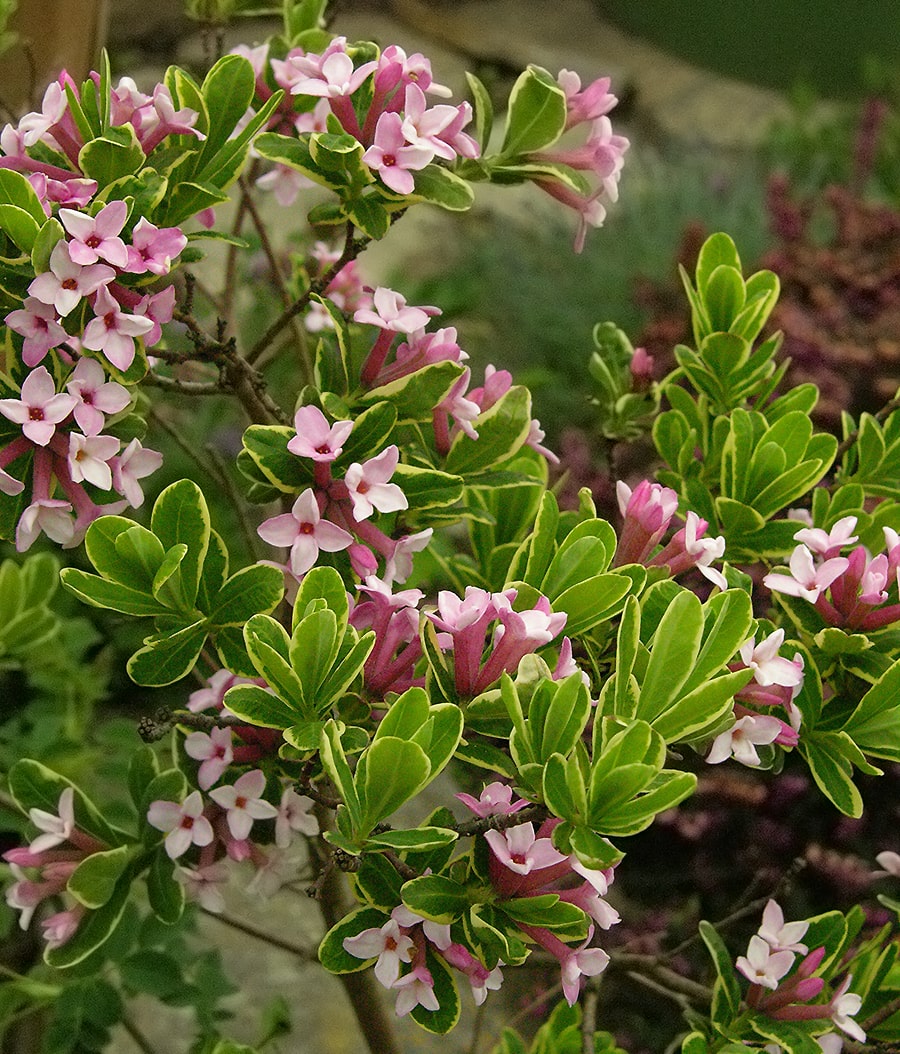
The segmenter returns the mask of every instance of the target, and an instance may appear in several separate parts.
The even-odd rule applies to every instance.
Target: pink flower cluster
[[[725,549],[725,537],[706,538],[708,523],[691,510],[686,514],[684,527],[680,528],[660,550],[655,551],[669,529],[678,507],[678,496],[672,489],[644,480],[632,490],[622,480],[617,483],[618,502],[623,522],[613,563],[616,567],[635,562],[650,567],[667,567],[672,578],[694,567],[720,589],[727,589],[727,583],[723,574],[711,566],[712,562],[723,557]]]
[[[468,586],[463,598],[449,591],[438,592],[438,611],[427,615],[439,631],[437,640],[443,650],[453,652],[455,684],[458,694],[465,699],[477,696],[496,682],[504,672],[514,673],[523,657],[550,643],[562,632],[568,616],[564,613],[554,613],[546,597],[540,597],[532,608],[519,612],[512,608],[518,592],[513,588],[500,593],[490,593],[478,587]],[[486,635],[491,628],[487,657],[484,659]]]
[[[383,699],[388,692],[401,693],[413,685],[424,686],[424,678],[415,676],[415,666],[422,653],[419,631],[419,616],[418,605],[424,596],[421,590],[413,589],[392,592],[391,585],[373,575],[366,578],[364,584],[358,587],[365,597],[354,604],[349,621],[358,631],[373,630],[376,636],[375,644],[364,666],[364,686],[370,695]]]
[[[29,809],[29,819],[41,833],[26,847],[15,848],[3,854],[3,859],[9,864],[16,882],[6,890],[6,901],[10,907],[20,912],[19,923],[23,930],[27,929],[37,908],[45,901],[63,895],[70,877],[81,862],[95,853],[107,850],[108,846],[80,830],[75,816],[73,787],[67,787],[60,794],[56,815],[37,808]],[[85,914],[85,909],[78,903],[41,920],[42,934],[48,947],[60,946],[73,936]],[[28,872],[37,872],[31,878]]]
[[[283,60],[269,57],[267,46],[235,49],[252,63],[256,74],[256,97],[265,102],[278,87],[286,94],[267,127],[286,135],[325,132],[327,115],[334,114],[343,129],[367,148],[362,160],[389,190],[406,196],[414,191],[414,173],[435,159],[476,158],[479,152],[476,142],[462,130],[472,119],[471,104],[428,106],[426,95],[450,96],[450,90],[434,82],[429,61],[419,53],[409,55],[397,45],[387,47],[377,59],[357,66],[345,37],[336,37],[321,54],[305,52],[300,46],[292,49]],[[279,164],[259,180],[259,185],[274,192],[280,204],[291,205],[300,189],[311,184],[305,175]],[[364,84],[372,93],[363,113],[358,103]]]
[[[353,421],[340,421],[330,424],[321,410],[311,405],[298,408],[294,421],[296,434],[287,445],[289,452],[313,462],[314,486],[306,489],[298,496],[291,511],[268,519],[258,529],[260,536],[272,545],[290,549],[289,572],[297,580],[318,562],[320,552],[334,553],[348,550],[353,569],[362,578],[375,574],[379,557],[385,560],[385,581],[404,580],[412,570],[412,554],[425,546],[431,536],[431,530],[393,540],[369,521],[375,512],[387,514],[408,509],[408,502],[400,487],[390,481],[399,461],[399,448],[392,444],[374,458],[347,466],[342,479],[333,479],[332,468],[353,428]]]
[[[491,882],[501,900],[555,894],[563,901],[579,907],[592,921],[586,940],[577,948],[569,947],[547,928],[518,924],[524,933],[558,960],[561,968],[563,994],[570,1006],[577,1000],[582,976],[596,976],[606,968],[610,957],[601,948],[591,947],[596,925],[605,931],[620,921],[618,913],[604,899],[614,878],[613,868],[601,871],[585,867],[575,856],[562,854],[555,847],[550,836],[559,820],[548,820],[536,832],[532,823],[524,823],[501,830],[488,830],[484,836],[490,847],[489,873]],[[522,800],[512,801],[508,787],[495,783],[485,787],[479,800],[473,803],[468,796],[458,796],[479,816],[510,816],[528,804]]]
[[[441,313],[437,306],[410,307],[403,296],[385,287],[374,289],[372,306],[356,310],[353,317],[356,322],[377,327],[380,331],[362,367],[361,378],[364,387],[375,388],[412,375],[418,371],[438,362],[464,363],[469,357],[457,344],[457,331],[452,326],[428,333],[425,327],[431,318]],[[472,439],[479,438],[474,422],[500,400],[512,387],[512,374],[489,365],[485,369],[484,385],[470,389],[471,373],[468,366],[433,411],[432,422],[437,452],[446,456],[454,439],[461,431]],[[556,455],[541,445],[545,435],[538,420],[533,419],[526,443],[554,463],[558,462]],[[396,347],[392,360],[388,360],[398,335],[407,337]]]
[[[112,201],[93,215],[62,207],[58,215],[69,237],[61,239],[50,253],[49,270],[36,276],[29,286],[22,308],[8,314],[4,322],[23,337],[23,360],[29,368],[38,365],[52,349],[68,348],[59,354],[70,362],[72,353],[84,349],[100,353],[119,370],[126,371],[134,360],[138,338],[150,347],[161,338],[161,325],[172,319],[176,291],[171,286],[159,293],[142,295],[117,280],[123,274],[168,274],[173,259],[179,255],[188,241],[178,228],[158,228],[142,217],[134,227],[128,244],[121,235],[128,219],[128,205],[123,201]],[[86,300],[93,315],[79,334],[69,334],[62,321],[72,315]]]
[[[779,629],[757,644],[751,637],[739,648],[740,661],[730,664],[730,670],[752,669],[754,679],[735,695],[734,713],[737,720],[733,726],[716,737],[706,758],[708,764],[716,764],[731,758],[747,766],[756,767],[761,761],[754,747],[774,743],[786,747],[793,747],[798,743],[801,715],[793,701],[801,690],[804,678],[804,662],[801,654],[796,652],[792,661],[782,657],[778,653],[784,642],[784,629]],[[773,715],[769,710],[776,707],[786,710],[787,722]]]
[[[825,1003],[810,1003],[824,991],[825,980],[815,974],[825,956],[825,947],[820,947],[811,952],[801,941],[808,928],[807,922],[785,923],[782,909],[773,899],[765,907],[760,929],[750,940],[746,955],[738,957],[736,963],[738,971],[751,982],[746,1001],[753,1008],[776,1020],[793,1021],[828,1021],[856,1041],[865,1042],[866,1033],[854,1019],[862,1004],[861,997],[848,991],[853,978],[849,974]],[[832,1031],[816,1037],[826,1054],[838,1054],[842,1045],[840,1037]],[[804,957],[794,970],[797,953]]]
[[[31,500],[20,516],[16,532],[16,549],[25,552],[42,532],[56,542],[69,547],[79,543],[90,523],[100,514],[121,512],[126,506],[139,507],[144,500],[140,480],[155,471],[162,462],[161,454],[143,447],[138,439],[133,439],[122,449],[121,440],[103,433],[107,414],[118,415],[131,404],[131,396],[124,386],[107,380],[102,366],[94,359],[80,358],[64,382],[65,391],[58,391],[53,377],[44,365],[32,370],[24,379],[18,398],[0,398],[0,414],[21,428],[21,434],[0,449],[0,492],[14,496],[23,493],[26,483],[6,470],[10,465],[31,454]],[[96,491],[117,493],[125,500],[101,504],[95,500]],[[57,484],[64,497],[54,497]]]
[[[630,145],[628,138],[613,133],[611,122],[607,115],[619,100],[609,92],[610,78],[600,78],[583,89],[578,75],[572,71],[561,70],[557,82],[565,92],[567,107],[567,130],[585,123],[590,126],[587,141],[580,147],[568,150],[546,150],[527,155],[531,162],[559,164],[588,173],[597,181],[596,189],[586,194],[580,193],[564,182],[548,178],[536,180],[538,186],[578,214],[579,220],[574,247],[577,254],[583,250],[588,227],[601,227],[607,215],[604,200],[614,202],[618,200],[618,184],[626,152]]]
[[[375,959],[375,976],[384,987],[397,993],[395,1011],[401,1018],[419,1005],[432,1012],[439,1010],[439,1002],[434,989],[434,978],[427,965],[427,955],[429,951],[463,974],[469,981],[476,1004],[481,1005],[486,999],[487,991],[500,989],[503,975],[499,965],[490,971],[462,945],[453,942],[449,926],[428,921],[401,905],[393,910],[388,921],[380,927],[371,927],[352,937],[345,938],[342,943],[346,953],[360,959]]]
[[[249,860],[256,870],[248,890],[269,897],[295,876],[299,865],[299,856],[291,851],[295,832],[314,837],[319,831],[318,821],[312,813],[313,799],[297,793],[291,786],[283,786],[278,806],[265,798],[267,779],[261,769],[245,771],[232,783],[210,789],[205,803],[200,790],[193,791],[181,802],[158,800],[151,803],[147,815],[148,824],[165,834],[164,847],[170,859],[179,860],[195,846],[199,851],[190,865],[179,864],[174,875],[191,896],[209,911],[220,912],[225,909],[221,888],[229,876],[226,859],[238,862]],[[215,733],[232,733],[227,729],[214,729],[212,734],[194,733],[186,738],[185,747],[190,756],[202,759],[199,780],[201,788],[207,790],[223,773],[233,759],[229,739]],[[255,822],[274,820],[274,845],[269,831],[260,845],[251,837]]]
[[[848,516],[838,521],[829,532],[811,527],[803,528],[793,536],[800,543],[791,554],[788,574],[773,572],[765,576],[764,583],[770,590],[810,601],[827,624],[851,631],[875,631],[900,620],[900,536],[890,528],[884,528],[886,551],[872,557],[863,545],[855,547],[847,557],[838,556],[841,550],[855,541],[856,517]]]

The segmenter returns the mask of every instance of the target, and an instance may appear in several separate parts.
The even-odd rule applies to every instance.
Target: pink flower
[[[751,638],[742,644],[740,651],[741,659],[745,666],[751,669],[756,683],[765,687],[776,685],[792,688],[801,686],[804,678],[803,668],[794,662],[779,656],[778,652],[784,641],[785,632],[782,627],[758,644]]]
[[[395,541],[393,551],[386,561],[384,575],[384,581],[389,584],[405,582],[412,572],[413,566],[413,555],[427,548],[433,534],[433,528],[428,528],[414,534],[406,535]]]
[[[60,947],[73,937],[86,913],[85,907],[78,905],[71,909],[60,912],[41,920],[42,934],[48,948]]]
[[[72,541],[75,534],[75,526],[71,517],[72,505],[66,501],[46,498],[36,500],[23,511],[16,528],[16,551],[21,552],[27,551],[42,531],[52,540],[64,545]]]
[[[218,787],[210,792],[210,797],[227,812],[228,829],[236,840],[248,839],[254,821],[260,819],[269,819],[277,816],[278,808],[262,798],[266,783],[265,775],[259,768],[245,773],[231,786]]]
[[[72,238],[69,244],[69,255],[72,262],[84,266],[93,265],[101,258],[116,267],[125,268],[128,262],[128,254],[124,243],[119,236],[128,216],[128,206],[123,200],[115,200],[105,206],[93,217],[81,212],[65,208],[60,209],[59,218]]]
[[[112,487],[112,474],[109,462],[119,451],[120,441],[114,437],[102,435],[87,437],[72,432],[69,438],[68,464],[71,480],[76,483],[87,481],[102,490],[109,491]]]
[[[770,899],[766,905],[758,933],[774,952],[785,951],[807,955],[808,947],[799,941],[804,936],[809,926],[808,922],[802,921],[785,923],[782,909],[776,901]]]
[[[29,844],[29,852],[36,854],[44,852],[70,840],[75,828],[74,803],[74,791],[72,787],[66,787],[60,794],[56,815],[37,808],[29,809],[29,819],[42,833]]]
[[[620,566],[626,563],[638,563],[646,559],[665,533],[678,507],[678,497],[674,490],[643,480],[633,491],[621,480],[617,484],[618,505],[624,521],[613,566]]]
[[[282,795],[275,826],[275,841],[277,846],[282,849],[288,848],[292,840],[292,832],[296,831],[310,837],[319,833],[319,823],[312,810],[314,803],[310,797],[298,794],[290,787],[286,787]]]
[[[132,244],[127,247],[127,265],[124,269],[130,273],[141,273],[150,272],[156,275],[166,275],[171,268],[171,260],[179,255],[187,244],[187,237],[176,227],[159,229],[142,216],[132,231]]]
[[[412,194],[416,186],[411,172],[423,169],[432,161],[436,151],[429,145],[409,145],[403,131],[403,123],[398,113],[382,113],[376,126],[374,144],[363,154],[363,161],[378,174],[385,185],[399,194],[406,195]]]
[[[849,992],[849,987],[852,982],[852,975],[848,974],[842,983],[834,992],[828,1006],[831,1012],[831,1018],[834,1024],[853,1039],[861,1043],[865,1042],[866,1034],[862,1027],[853,1019],[862,1007],[862,998],[858,994]]]
[[[445,160],[453,160],[456,156],[456,151],[439,137],[458,116],[457,108],[449,105],[438,105],[428,110],[425,94],[417,84],[408,84],[405,93],[404,115],[401,128],[405,141],[411,145],[420,147]]]
[[[359,959],[377,958],[374,975],[386,989],[395,986],[399,978],[401,963],[411,963],[415,950],[415,944],[411,937],[403,931],[397,921],[392,918],[380,928],[374,927],[365,930],[353,937],[345,938],[341,944],[347,953]]]
[[[424,965],[417,965],[411,972],[396,982],[392,986],[398,993],[395,1006],[395,1011],[398,1017],[403,1017],[418,1005],[430,1011],[438,1011],[439,1003],[434,990],[434,982],[431,974]]]
[[[208,865],[195,868],[177,866],[174,871],[174,877],[185,889],[187,895],[205,910],[217,915],[225,911],[225,901],[219,887],[226,884],[228,880],[228,868],[222,860]]]
[[[763,938],[757,934],[750,938],[746,956],[740,956],[736,961],[737,968],[751,983],[774,990],[778,987],[778,982],[790,971],[795,957],[792,951],[785,950],[774,952]]]
[[[95,316],[86,326],[82,339],[83,347],[102,352],[111,363],[119,369],[125,371],[131,366],[136,352],[134,338],[146,335],[153,329],[152,319],[122,312],[120,304],[109,294],[106,288],[100,288],[97,293],[93,308]]]
[[[533,824],[525,823],[502,831],[490,830],[484,834],[496,859],[508,869],[520,875],[529,875],[533,871],[550,867],[566,862],[567,858],[554,847],[550,838],[537,838]]]
[[[310,55],[294,58],[292,64],[301,77],[293,82],[291,89],[292,94],[319,96],[331,99],[352,95],[377,67],[378,62],[372,61],[354,69],[353,61],[344,49],[346,45],[344,38],[336,38],[321,57]]]
[[[892,851],[882,851],[876,855],[876,861],[884,870],[872,873],[877,876],[889,875],[900,878],[900,854]]]
[[[212,827],[208,819],[203,815],[203,802],[199,791],[193,791],[181,805],[173,802],[159,800],[152,803],[148,809],[147,820],[151,826],[166,833],[165,844],[166,852],[171,859],[176,859],[185,853],[192,845],[205,846],[212,842],[214,835]]]
[[[715,738],[706,760],[708,764],[718,764],[732,757],[744,765],[756,767],[761,763],[755,748],[756,745],[767,745],[773,743],[783,731],[783,723],[774,717],[748,715],[739,718],[732,727]]]
[[[371,516],[376,509],[383,514],[408,509],[408,501],[399,486],[388,482],[393,475],[399,460],[399,448],[392,444],[376,457],[368,460],[363,464],[353,463],[347,470],[344,481],[347,487],[353,506],[353,516],[356,521],[364,520]]]
[[[15,423],[22,425],[22,431],[27,439],[39,446],[47,446],[55,433],[56,425],[62,422],[72,412],[77,400],[71,395],[61,393],[57,394],[53,377],[43,365],[28,374],[22,385],[20,399],[0,399],[0,413]]]
[[[335,524],[322,519],[313,490],[308,488],[300,494],[293,505],[291,513],[278,515],[267,520],[258,527],[258,533],[262,539],[272,545],[291,548],[290,563],[292,572],[297,576],[304,574],[317,562],[319,551],[336,552],[346,549],[353,541],[352,535]]]
[[[815,603],[822,592],[830,586],[849,566],[849,562],[846,558],[838,557],[828,559],[818,566],[814,565],[812,553],[805,545],[799,545],[794,550],[789,561],[790,575],[784,575],[773,572],[765,576],[763,583],[771,590],[802,598]]]
[[[34,297],[26,297],[22,309],[10,312],[4,320],[7,326],[24,337],[23,346],[23,360],[26,366],[33,367],[40,363],[49,351],[68,339],[68,335],[64,328],[58,324],[56,309],[50,304],[46,304]]]
[[[294,423],[297,435],[288,442],[287,449],[298,456],[310,458],[317,462],[331,462],[339,456],[345,443],[353,428],[353,421],[337,421],[331,426],[318,406],[301,406],[295,414]]]
[[[134,314],[145,317],[151,321],[153,325],[144,338],[145,347],[153,347],[161,338],[162,334],[161,325],[171,321],[173,316],[175,300],[175,285],[171,285],[154,295],[147,294],[134,305]]]
[[[577,73],[564,69],[558,73],[557,82],[566,94],[567,110],[567,129],[584,122],[591,122],[606,114],[616,106],[618,99],[609,92],[611,82],[609,77],[599,78],[582,90],[580,78]]]
[[[232,733],[230,729],[214,727],[209,734],[200,731],[189,734],[184,740],[184,748],[189,757],[202,761],[198,771],[198,784],[201,790],[207,790],[221,777],[233,760]]]
[[[498,782],[494,782],[484,787],[478,799],[466,793],[458,793],[454,796],[466,805],[477,816],[484,817],[495,815],[509,815],[521,810],[530,804],[527,800],[519,798],[513,803],[512,798],[512,787]]]
[[[156,471],[162,464],[162,454],[152,450],[143,448],[138,439],[133,439],[115,460],[113,466],[113,484],[116,491],[124,496],[133,508],[140,507],[144,499],[143,491],[138,481]]]
[[[356,311],[353,317],[355,322],[372,325],[396,333],[413,334],[427,325],[430,317],[441,313],[437,307],[429,306],[410,307],[402,295],[386,287],[379,287],[374,290],[373,299],[374,310],[362,309]]]
[[[794,540],[805,545],[815,554],[825,559],[836,557],[842,548],[857,541],[858,537],[852,533],[856,529],[857,517],[853,516],[846,516],[836,522],[830,531],[810,527],[801,529],[794,536]]]
[[[67,390],[77,401],[73,413],[76,422],[86,436],[99,435],[105,424],[104,414],[115,414],[121,412],[131,402],[131,396],[127,389],[118,383],[106,381],[106,375],[102,367],[95,359],[81,358],[66,383]]]
[[[593,935],[592,927],[584,943],[576,949],[569,949],[567,954],[561,960],[561,974],[563,994],[570,1007],[578,1000],[581,978],[595,976],[604,971],[609,962],[609,956],[603,949],[586,947]]]
[[[51,253],[49,264],[50,271],[37,276],[28,287],[28,292],[39,301],[55,307],[60,316],[66,317],[80,301],[114,279],[115,271],[105,264],[81,265],[70,257],[69,242],[59,241]]]

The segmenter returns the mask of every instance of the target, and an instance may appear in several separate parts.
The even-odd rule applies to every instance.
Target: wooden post
[[[5,104],[19,114],[37,105],[47,84],[64,68],[79,84],[95,65],[98,54],[105,41],[108,12],[108,0],[19,0],[17,12],[11,20],[10,28],[19,33],[20,42],[0,59],[0,96]]]

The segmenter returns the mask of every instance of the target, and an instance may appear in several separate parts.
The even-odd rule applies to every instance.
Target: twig
[[[223,391],[221,385],[217,382],[201,382],[183,381],[177,378],[173,378],[158,374],[151,370],[143,377],[143,383],[152,386],[190,396],[199,396],[222,395]]]
[[[420,877],[421,873],[405,863],[393,850],[381,851],[381,853],[395,869],[403,880],[409,880]]]
[[[450,825],[450,829],[454,830],[462,837],[473,836],[484,833],[490,830],[502,830],[534,820],[544,820],[548,814],[546,808],[541,805],[533,805],[518,812],[506,815],[498,814]]]
[[[837,464],[858,439],[859,435],[859,429],[856,429],[845,438],[839,445],[833,462]],[[874,416],[876,421],[881,422],[885,420],[891,413],[900,408],[900,395],[898,395],[879,410]]]
[[[233,328],[234,303],[237,285],[237,270],[238,246],[234,244],[229,244],[225,267],[224,282],[224,288],[222,296],[222,315],[228,324],[229,330]],[[248,195],[244,192],[242,184],[238,205],[231,231],[233,237],[240,237],[244,222],[248,213]],[[259,167],[258,160],[254,160],[247,173],[246,182],[252,184],[255,180]]]
[[[222,454],[210,444],[206,444],[205,450],[217,468],[217,477],[228,495],[237,516],[239,525],[250,557],[255,560],[260,560],[259,538],[254,527],[248,519],[246,504],[228,471],[228,464]]]
[[[208,732],[215,728],[235,727],[247,724],[246,720],[234,715],[226,715],[220,714],[215,716],[203,713],[195,713],[185,710],[173,710],[168,715],[170,724],[179,724],[202,731]],[[157,718],[163,715],[157,713]]]
[[[291,310],[294,299],[286,283],[278,257],[270,240],[267,227],[263,221],[246,181],[242,177],[241,187],[247,209],[260,240],[261,246],[269,264],[271,273],[282,302],[283,308],[287,311]],[[296,316],[291,316],[290,323],[299,352],[304,374],[304,383],[313,383],[314,372],[305,333]]]
[[[134,1043],[143,1054],[155,1054],[154,1049],[148,1040],[127,1015],[123,1015],[122,1020],[122,1025]]]
[[[368,242],[368,238],[354,239],[354,225],[348,221],[344,248],[339,259],[319,277],[311,282],[309,288],[282,313],[251,348],[246,356],[246,361],[251,364],[255,363],[281,332],[309,303],[313,294],[322,294],[334,278],[347,264],[357,257]]]
[[[712,998],[712,991],[708,987],[683,976],[664,966],[653,956],[640,955],[618,952],[612,952],[610,958],[610,965],[632,974],[637,974],[644,978],[648,978],[661,986],[672,998],[677,993],[703,1006],[708,1006]]]
[[[483,1028],[486,1006],[486,1002],[482,1002],[476,1009],[473,1022],[472,1033],[469,1045],[466,1054],[477,1054],[480,1038]]]
[[[315,961],[316,955],[314,951],[293,943],[282,938],[268,933],[244,921],[223,913],[215,913],[201,907],[200,909],[203,913],[240,932],[285,951],[299,958],[305,962]]]
[[[0,807],[11,813],[18,815],[27,815],[26,810],[22,809],[11,795],[0,789]]]
[[[886,1020],[898,1011],[900,1011],[900,996],[897,996],[861,1023],[862,1030],[868,1033]]]
[[[582,1054],[595,1054],[595,1046],[594,1035],[596,1031],[596,1024],[599,993],[599,978],[593,978],[585,987],[582,999],[582,1010],[583,1014],[581,1023],[582,1045]]]

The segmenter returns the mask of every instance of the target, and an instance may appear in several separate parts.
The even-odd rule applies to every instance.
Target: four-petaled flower
[[[363,464],[354,463],[346,470],[345,481],[353,507],[353,516],[356,521],[361,521],[371,516],[376,509],[380,512],[387,513],[408,509],[408,502],[403,492],[398,485],[388,482],[396,470],[399,459],[399,448],[395,445],[391,445],[375,458],[371,458]]]
[[[53,378],[45,366],[41,366],[28,374],[22,384],[20,399],[0,399],[0,413],[13,422],[21,425],[24,436],[39,446],[47,446],[55,433],[56,428],[74,409],[77,400],[71,394],[57,393]]]
[[[69,256],[74,263],[84,266],[95,264],[101,259],[116,267],[125,268],[128,262],[128,254],[125,244],[119,236],[127,219],[128,207],[124,200],[114,200],[104,207],[93,217],[82,212],[65,208],[59,210],[60,220],[72,238],[69,244]]]
[[[50,270],[37,276],[28,287],[28,293],[43,303],[54,306],[60,316],[66,317],[82,300],[113,280],[115,276],[114,269],[104,264],[81,265],[70,257],[69,243],[62,239],[52,250],[49,262]]]
[[[795,957],[793,952],[785,950],[773,952],[768,943],[760,935],[756,934],[750,938],[746,956],[740,956],[736,961],[737,969],[752,983],[774,990],[778,987],[778,983],[791,969]]]
[[[415,944],[411,937],[402,931],[397,921],[391,917],[381,928],[375,927],[364,930],[355,936],[346,938],[342,942],[344,950],[349,954],[360,959],[368,959],[377,958],[374,975],[385,988],[394,987],[399,979],[401,963],[411,963],[415,950]]]
[[[143,316],[125,313],[118,302],[110,294],[104,286],[98,290],[93,307],[96,316],[86,326],[82,339],[83,347],[102,352],[109,361],[120,370],[127,370],[132,364],[136,352],[135,338],[145,336],[155,327],[151,319]]]
[[[203,801],[199,791],[193,791],[180,805],[174,802],[159,800],[152,803],[148,810],[147,819],[151,826],[166,833],[164,844],[168,856],[172,859],[176,859],[185,853],[193,845],[204,846],[210,844],[215,836],[209,820],[203,815]]]
[[[295,413],[294,424],[297,434],[287,444],[287,449],[298,456],[309,458],[317,462],[332,462],[339,456],[345,443],[353,428],[353,421],[337,421],[331,426],[318,406],[302,406]]]
[[[201,762],[198,772],[198,784],[201,790],[208,790],[224,773],[233,760],[232,733],[228,728],[213,727],[209,734],[200,731],[189,734],[184,741],[185,752],[192,758]]]
[[[484,836],[496,858],[508,869],[520,875],[527,875],[534,871],[566,862],[567,858],[554,847],[550,838],[538,838],[531,822],[509,828],[504,831],[492,830],[487,831]]]
[[[29,844],[29,852],[36,854],[55,847],[69,840],[75,828],[74,803],[74,788],[67,787],[61,792],[57,807],[57,814],[53,814],[37,808],[30,808],[29,819],[42,833]]]
[[[245,773],[232,785],[219,787],[210,792],[210,797],[227,812],[228,827],[233,837],[239,841],[244,840],[249,836],[254,821],[260,819],[269,819],[277,816],[278,808],[262,798],[266,783],[266,776],[259,768]]]
[[[352,544],[354,537],[336,524],[322,518],[313,489],[305,489],[295,501],[291,512],[273,517],[263,522],[258,529],[258,533],[263,540],[275,546],[291,548],[290,563],[293,574],[298,577],[312,568],[318,558],[319,551],[336,552],[344,550]]]

